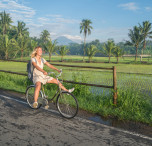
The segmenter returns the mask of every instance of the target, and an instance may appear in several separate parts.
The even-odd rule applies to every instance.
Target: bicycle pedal
[[[42,98],[38,98],[38,103],[41,104],[42,104],[43,100]]]

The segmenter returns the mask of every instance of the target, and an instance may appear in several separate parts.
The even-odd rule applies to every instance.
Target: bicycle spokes
[[[57,107],[62,116],[63,116],[67,118],[72,118],[77,114],[78,110],[78,104],[76,99],[72,94],[67,92],[65,92],[61,93],[59,96],[58,94],[57,103]]]

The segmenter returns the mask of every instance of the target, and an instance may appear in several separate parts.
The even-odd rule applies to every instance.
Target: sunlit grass
[[[139,73],[148,74],[152,74],[152,65],[148,65],[144,64],[145,65],[139,64],[119,64],[109,63],[111,64],[107,63],[79,63],[61,62],[59,63],[52,63],[55,64],[71,65],[86,66],[103,67],[107,68],[108,67],[112,68],[110,67],[116,66],[117,72],[132,73]],[[0,70],[7,70],[12,71],[23,72],[25,73],[26,71],[27,63],[17,62],[9,62],[5,61],[5,62],[0,61]],[[69,70],[72,70],[70,71],[75,70],[79,68],[74,68],[70,67],[71,68],[67,67],[57,66],[55,67],[60,68],[67,70],[71,69]],[[102,71],[104,70],[90,69],[84,69],[80,68],[78,69],[81,70]]]
[[[111,116],[109,117],[117,118],[123,120],[129,120],[141,122],[150,124],[151,126],[152,120],[152,98],[151,98],[145,94],[140,92],[140,90],[136,88],[133,87],[135,86],[125,86],[125,90],[124,88],[119,88],[118,91],[118,95],[117,106],[113,105],[113,91],[112,89],[108,89],[98,88],[94,87],[93,89],[87,86],[84,86],[76,84],[70,84],[64,83],[64,86],[68,88],[75,87],[75,91],[72,93],[77,97],[80,109],[82,109],[107,117]],[[19,92],[25,93],[26,89],[26,88],[29,84],[27,81],[27,77],[18,75],[16,75],[5,73],[0,72],[0,88],[5,89],[13,90]],[[45,88],[47,96],[48,95],[52,95],[58,86],[54,85],[47,85]],[[82,77],[80,76],[82,75],[73,75],[73,80],[75,81],[79,80],[84,82],[88,81]],[[136,78],[133,79],[136,80]]]
[[[135,64],[140,63],[140,57],[137,57],[137,61],[135,62],[135,57],[119,57],[119,63],[135,63]],[[73,55],[67,55],[63,57],[64,61],[68,62],[75,61],[83,61],[83,56]],[[95,62],[109,62],[109,58],[107,57],[93,57],[92,61]],[[52,61],[61,61],[61,56],[52,55],[51,60]],[[152,57],[148,58],[145,58],[143,57],[142,61],[148,63],[152,63]],[[110,61],[115,63],[117,62],[117,58],[115,57],[111,57]],[[44,55],[43,57],[47,60],[49,60],[49,59],[48,55]],[[24,57],[23,60],[29,60],[30,57]],[[86,56],[84,57],[85,61],[88,61],[88,57]],[[20,60],[20,58],[15,59],[18,60]]]

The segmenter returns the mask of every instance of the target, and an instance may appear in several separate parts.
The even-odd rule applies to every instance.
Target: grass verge
[[[105,90],[101,88],[102,92],[98,92],[101,94],[94,94],[91,87],[79,85],[77,84],[74,85],[70,84],[65,84],[64,82],[64,84],[67,88],[71,88],[73,86],[75,87],[75,90],[73,94],[77,97],[79,103],[79,107],[82,109],[95,113],[99,114],[105,117],[112,117],[123,120],[128,120],[140,122],[150,124],[148,125],[152,126],[152,99],[149,97],[142,94],[133,88],[121,89],[118,90],[118,102],[117,106],[113,105],[113,91],[108,89],[110,91]],[[18,75],[16,75],[5,73],[0,72],[0,88],[5,89],[7,89],[23,93],[25,93],[26,89],[26,87],[31,83],[27,82],[27,77]],[[54,92],[57,87],[56,85],[48,85],[47,84],[46,89],[48,93],[46,94],[51,95],[53,91]],[[78,77],[74,75],[73,78],[74,81],[77,81]],[[96,91],[95,90],[99,90],[99,88],[94,88],[94,93]],[[84,80],[83,76],[81,80]]]

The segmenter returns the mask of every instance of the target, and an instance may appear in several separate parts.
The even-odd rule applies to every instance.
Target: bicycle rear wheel
[[[36,109],[40,108],[42,104],[43,103],[38,102],[38,104],[37,108],[35,108],[33,107],[34,99],[35,86],[31,86],[27,88],[26,93],[26,98],[27,102],[31,108]],[[41,91],[40,91],[38,99],[39,100],[37,101],[42,100],[42,95]]]
[[[57,98],[57,103],[56,101],[57,105],[57,108],[61,115],[64,117],[69,119],[75,117],[77,115],[78,111],[78,104],[77,100],[74,95],[68,92],[63,92],[59,94]]]

